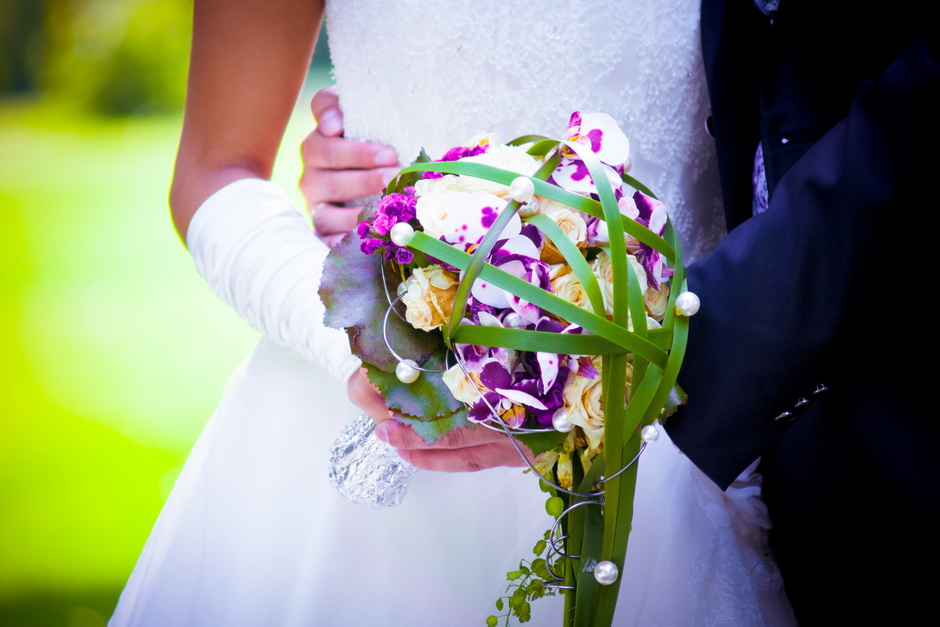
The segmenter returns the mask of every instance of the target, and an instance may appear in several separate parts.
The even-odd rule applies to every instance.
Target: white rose
[[[483,164],[526,175],[533,175],[542,163],[527,153],[524,148],[504,145],[493,145],[487,152],[471,157],[465,157],[462,161]],[[485,191],[498,196],[508,201],[509,197],[509,191],[508,186],[499,184],[483,179],[467,176],[461,176],[459,180],[459,186],[468,191]]]
[[[419,197],[416,203],[416,216],[424,232],[435,239],[439,239],[444,232],[446,220],[455,203],[458,194],[463,194],[463,192],[455,191],[447,186],[438,186],[428,185],[424,194]],[[430,179],[441,181],[445,179]]]
[[[456,175],[446,174],[441,177],[437,178],[420,179],[415,184],[415,196],[420,197],[441,189],[447,189],[458,190],[457,182],[458,178]]]

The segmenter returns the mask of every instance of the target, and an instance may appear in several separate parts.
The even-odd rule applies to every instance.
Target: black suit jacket
[[[884,2],[876,14],[863,4],[784,0],[773,21],[759,13],[749,0],[703,0],[702,39],[729,234],[713,254],[689,268],[689,288],[700,295],[703,309],[691,320],[689,349],[680,379],[690,401],[666,426],[676,444],[723,488],[761,454],[766,498],[774,525],[770,540],[801,624],[824,624],[882,617],[897,621],[933,603],[937,564],[936,535],[940,521],[940,432],[933,391],[940,382],[933,366],[935,322],[926,298],[933,292],[938,227],[930,223],[940,206],[940,59],[934,3]],[[763,144],[771,202],[768,212],[750,219],[752,158],[759,140]],[[927,576],[909,568],[909,558],[927,559]]]

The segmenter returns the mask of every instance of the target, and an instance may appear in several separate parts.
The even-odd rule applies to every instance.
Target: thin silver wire
[[[555,556],[565,559],[580,559],[581,555],[573,555],[563,552],[559,547],[568,537],[556,535],[561,523],[561,520],[576,508],[587,505],[597,505],[601,506],[605,503],[602,497],[602,493],[599,493],[600,498],[596,500],[589,500],[581,501],[565,509],[556,520],[549,534],[548,549],[548,555],[546,561],[546,567],[553,579],[552,581],[543,581],[543,587],[566,590],[573,589],[575,587],[563,584],[564,578],[551,567]]]
[[[386,311],[383,321],[383,339],[386,346],[390,353],[400,362],[406,361],[406,358],[401,356],[392,346],[389,338],[388,327],[388,322],[390,314],[395,309],[395,305],[399,302],[402,296],[398,296]],[[449,368],[426,368],[415,363],[414,360],[409,360],[416,364],[412,367],[422,372],[437,373],[445,373]]]

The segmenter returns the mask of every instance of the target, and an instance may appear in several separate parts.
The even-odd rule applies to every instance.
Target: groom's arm
[[[913,311],[896,312],[888,300],[892,290],[913,282],[926,262],[924,231],[917,218],[939,204],[933,189],[937,174],[937,148],[940,143],[940,59],[936,39],[917,38],[882,75],[861,87],[846,118],[836,125],[783,176],[772,197],[769,210],[737,227],[710,256],[689,268],[689,288],[700,295],[703,309],[691,320],[690,345],[679,381],[689,395],[689,403],[666,424],[671,437],[695,463],[724,488],[781,433],[801,398],[811,399],[818,383],[831,383],[836,372],[851,360],[864,359],[899,328],[891,320]],[[874,332],[874,345],[864,344]]]

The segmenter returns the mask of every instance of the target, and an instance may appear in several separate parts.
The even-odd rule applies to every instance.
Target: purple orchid
[[[576,111],[571,116],[565,135],[565,140],[587,146],[597,155],[614,190],[621,190],[624,163],[628,161],[630,153],[629,141],[616,122],[609,115],[601,113],[583,113]],[[562,161],[551,177],[554,182],[565,189],[579,194],[596,194],[596,187],[585,165],[571,149],[564,149]]]
[[[631,199],[637,214],[632,218],[658,235],[663,234],[668,217],[665,205],[661,202],[637,190]],[[673,271],[666,266],[663,256],[656,250],[641,242],[637,257],[646,271],[648,282],[654,289],[659,290],[662,282],[672,276]]]
[[[472,147],[468,147],[460,146],[452,148],[445,153],[442,158],[434,161],[435,162],[456,161],[468,157],[476,156],[485,153],[490,145],[477,145]],[[422,178],[427,179],[435,179],[440,178],[445,174],[440,172],[433,172],[429,171],[424,173]]]

